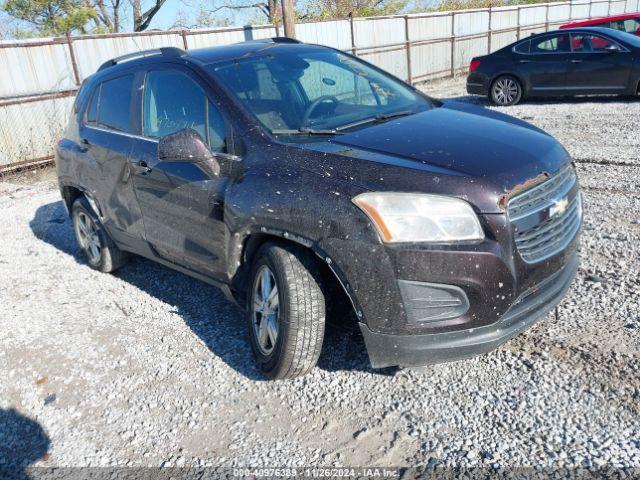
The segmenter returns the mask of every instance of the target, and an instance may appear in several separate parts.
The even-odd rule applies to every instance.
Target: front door
[[[239,162],[229,151],[230,132],[215,99],[208,95],[198,77],[186,68],[172,67],[146,71],[144,82],[142,108],[142,136],[134,140],[133,154],[130,159],[136,193],[144,219],[145,237],[158,254],[168,260],[214,277],[222,277],[226,269],[225,259],[226,231],[223,212],[225,192],[230,176]],[[186,128],[194,129],[208,145],[216,158],[215,165],[188,161],[160,161],[158,157],[158,143],[161,138]]]
[[[565,86],[566,76],[568,66],[567,61],[570,54],[569,34],[557,34],[545,36],[531,40],[529,53],[518,57],[519,61],[519,70],[522,76],[528,79],[531,91],[538,95],[548,93],[561,93]]]
[[[567,89],[587,93],[593,92],[608,93],[621,93],[628,88],[633,62],[632,54],[623,47],[609,39],[598,35],[588,34],[571,34],[572,51],[569,69],[567,75]],[[612,46],[618,50],[609,50]]]

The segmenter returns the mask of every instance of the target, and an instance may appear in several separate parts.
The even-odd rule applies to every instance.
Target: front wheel
[[[268,243],[261,248],[252,269],[251,282],[247,295],[247,320],[251,345],[258,367],[268,377],[274,379],[294,378],[308,373],[316,364],[320,354],[324,335],[325,319],[325,299],[320,284],[320,275],[314,258],[309,252],[294,246]]]
[[[504,75],[497,78],[492,84],[490,92],[490,98],[493,103],[500,106],[510,106],[519,103],[522,98],[523,92],[521,84],[514,76]]]

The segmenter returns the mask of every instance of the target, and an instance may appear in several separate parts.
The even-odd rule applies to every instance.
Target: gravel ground
[[[51,171],[28,181],[8,180],[0,184],[0,305],[0,465],[14,462],[42,466],[232,466],[377,465],[514,467],[519,466],[603,466],[640,468],[640,264],[638,255],[640,196],[640,102],[613,98],[528,103],[503,110],[534,123],[556,136],[576,158],[585,199],[585,226],[581,249],[582,267],[571,291],[559,308],[559,320],[552,315],[496,351],[474,359],[417,370],[371,371],[360,336],[330,327],[318,367],[308,376],[290,382],[265,382],[253,366],[242,316],[216,289],[139,258],[113,276],[88,269],[80,256]],[[425,89],[435,95],[484,104],[482,99],[465,96],[462,81],[431,84]]]

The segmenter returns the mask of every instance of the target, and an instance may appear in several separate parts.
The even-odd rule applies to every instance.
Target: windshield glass
[[[333,50],[312,48],[307,50],[281,51],[277,49],[221,65],[212,65],[212,71],[270,131],[297,131],[301,129],[330,130],[371,118],[381,118],[394,113],[410,114],[430,108],[428,101],[401,83],[373,69],[357,60]]]

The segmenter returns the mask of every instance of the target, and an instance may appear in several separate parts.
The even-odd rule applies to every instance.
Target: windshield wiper
[[[336,135],[340,133],[335,129],[323,129],[301,128],[298,129],[284,129],[272,130],[271,133],[275,135]]]
[[[357,121],[337,127],[336,126],[335,130],[340,131],[355,127],[372,123],[375,123],[393,118],[398,117],[410,115],[415,113],[414,111],[410,110],[401,111],[376,115],[376,116]]]

